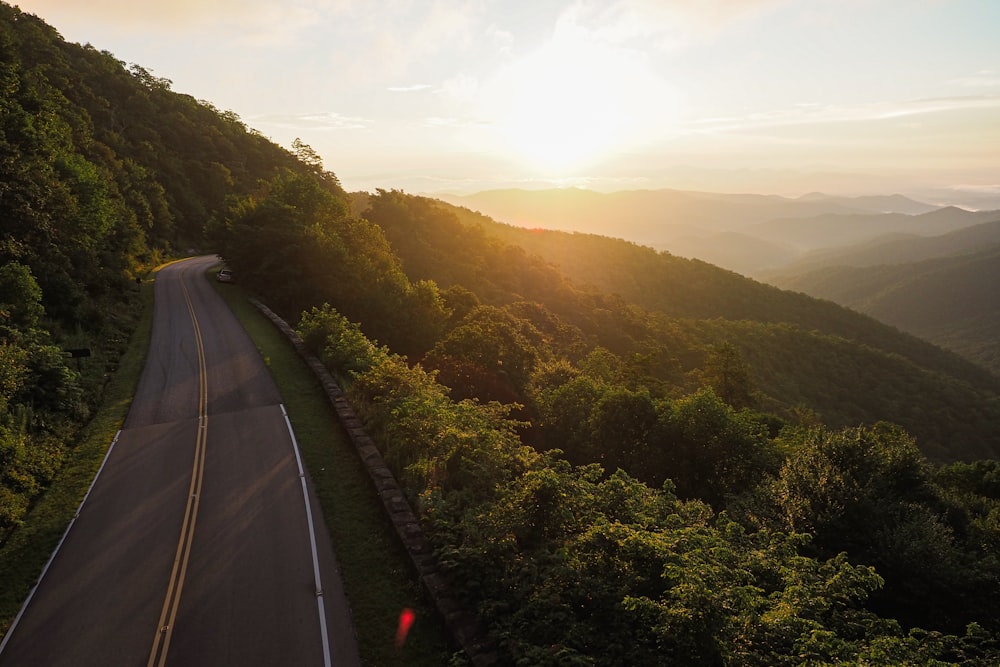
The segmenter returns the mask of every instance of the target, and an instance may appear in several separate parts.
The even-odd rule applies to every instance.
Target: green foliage
[[[813,534],[815,553],[828,556],[845,550],[854,561],[873,565],[886,581],[886,589],[873,599],[873,608],[892,614],[905,623],[957,631],[975,619],[997,628],[998,611],[992,603],[981,604],[985,597],[996,599],[1000,570],[997,558],[989,546],[996,538],[995,525],[970,530],[968,510],[934,482],[932,471],[910,437],[896,426],[881,424],[871,427],[832,432],[822,429],[787,432],[785,445],[792,451],[773,483],[764,490],[766,523],[780,529]]]
[[[481,404],[472,400],[450,401],[447,389],[419,367],[409,367],[401,357],[390,356],[366,372],[357,375],[350,388],[350,394],[359,403],[366,422],[383,447],[386,460],[402,475],[401,480],[429,511],[443,498],[454,496],[465,502],[491,495],[498,482],[525,464],[525,454],[515,433],[518,423],[506,418],[510,409],[497,403]]]
[[[756,403],[788,419],[794,419],[794,406],[805,406],[815,411],[824,423],[837,428],[888,421],[901,425],[916,438],[922,451],[935,460],[993,458],[997,455],[998,433],[991,425],[1000,419],[1000,395],[946,373],[922,367],[898,354],[890,354],[840,338],[816,332],[806,332],[793,326],[713,320],[678,323],[687,332],[670,334],[674,337],[730,341],[749,368],[752,382],[763,394]]]
[[[893,616],[934,622],[940,582],[960,583],[963,554],[947,528],[945,514],[958,508],[945,502],[928,465],[905,432],[887,425],[838,432],[789,430],[775,444],[769,441],[768,421],[749,411],[735,411],[708,389],[677,401],[660,400],[615,384],[620,366],[604,351],[575,367],[560,359],[537,364],[531,382],[549,438],[556,432],[585,443],[599,435],[611,451],[629,451],[624,444],[669,437],[676,465],[688,465],[686,484],[720,503],[738,496],[733,515],[717,514],[701,500],[679,500],[669,479],[657,490],[621,470],[609,475],[597,464],[574,466],[555,449],[543,454],[519,444],[515,428],[501,405],[452,400],[434,375],[389,353],[354,374],[349,392],[368,427],[413,498],[449,582],[491,628],[505,664],[556,665],[686,665],[917,664],[989,664],[999,656],[991,595],[976,608],[991,625],[954,626],[965,634],[903,629]],[[989,471],[957,468],[950,474],[954,488],[977,488]],[[907,576],[932,587],[918,600]],[[316,340],[315,312],[302,334]],[[875,519],[874,526],[843,525],[850,520]],[[751,491],[771,471],[774,480]],[[932,578],[934,567],[954,568]],[[966,592],[945,597],[949,605]],[[789,457],[780,467],[779,450]]]
[[[364,336],[359,325],[350,321],[327,304],[319,308],[313,308],[300,319],[298,330],[307,348],[321,358],[329,367],[350,375],[368,370],[384,361],[388,355],[388,350],[377,346]]]
[[[780,459],[768,435],[768,425],[760,415],[746,410],[737,412],[727,405],[710,390],[703,390],[678,401],[661,418],[662,443],[666,475],[673,479],[681,496],[701,498],[716,507],[722,507],[731,499],[751,491],[760,479],[777,465]]]
[[[448,315],[436,285],[426,281],[411,283],[403,273],[380,228],[364,220],[348,216],[348,203],[340,188],[321,176],[284,171],[262,185],[259,191],[235,204],[226,223],[213,231],[222,255],[249,288],[264,296],[288,318],[321,303],[328,303],[351,320],[361,323],[367,334],[409,355],[420,356],[433,344]]]
[[[45,310],[42,304],[42,292],[29,267],[17,262],[11,262],[0,267],[0,327],[27,330],[36,327]]]
[[[478,306],[469,313],[437,343],[424,360],[427,365],[440,371],[442,382],[456,391],[459,397],[510,402],[521,401],[541,351],[542,334],[528,321],[513,316],[503,309],[490,306]]]
[[[749,366],[742,358],[736,347],[730,343],[724,342],[712,347],[705,365],[704,374],[706,384],[713,389],[718,397],[729,405],[737,409],[752,407],[756,404]]]
[[[206,224],[223,219],[230,199],[253,192],[259,182],[284,169],[313,174],[315,168],[247,129],[235,115],[171,91],[169,82],[136,65],[128,67],[109,53],[67,42],[42,20],[5,3],[0,6],[0,406],[0,541],[45,488],[102,398],[137,319],[137,281],[174,249],[203,246]],[[73,364],[63,350],[86,347],[92,355]],[[317,176],[335,185],[335,177],[325,172]]]

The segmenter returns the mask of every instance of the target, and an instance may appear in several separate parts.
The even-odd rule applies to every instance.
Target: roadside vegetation
[[[416,581],[412,565],[387,518],[372,482],[338,421],[325,393],[312,372],[281,333],[248,301],[246,292],[235,284],[224,284],[218,289],[251,336],[268,366],[288,411],[313,487],[319,499],[329,529],[349,600],[363,661],[365,665],[438,667],[448,664],[451,657],[450,641],[436,611],[428,605]],[[407,608],[414,610],[417,618],[402,649],[396,649],[394,642],[400,613]]]
[[[83,429],[65,443],[61,464],[42,494],[16,521],[17,530],[8,530],[0,548],[0,628],[6,631],[65,531],[99,468],[109,447],[126,416],[145,363],[151,331],[153,286],[151,276],[141,281],[141,297],[134,301],[128,319],[136,321],[135,330],[129,335],[122,331],[128,342],[123,354],[115,360],[115,369],[101,395],[102,400],[93,417]],[[89,359],[80,362],[80,367],[95,363]]]
[[[86,488],[120,419],[112,412],[130,393],[143,363],[122,352],[142,337],[139,277],[168,257],[207,247],[220,253],[244,287],[286,318],[342,382],[412,502],[454,590],[492,633],[504,664],[549,665],[997,665],[1000,659],[1000,379],[962,358],[840,307],[754,283],[717,267],[594,236],[517,231],[428,199],[388,190],[350,198],[313,151],[299,141],[287,152],[247,128],[236,115],[171,91],[169,82],[92,47],[68,44],[44,22],[0,1],[0,238],[0,548],[3,608],[13,613]],[[411,645],[398,655],[387,648],[401,606],[417,605],[419,619],[429,619],[399,553],[343,439],[325,440],[337,425],[288,347],[263,335],[270,324],[244,313],[282,387],[324,505],[362,637],[376,664],[439,664],[446,649],[432,624],[419,622]],[[90,348],[90,358],[70,359],[64,350]]]

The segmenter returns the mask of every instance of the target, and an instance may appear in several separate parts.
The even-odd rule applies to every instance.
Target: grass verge
[[[216,285],[258,347],[280,391],[331,534],[351,608],[364,664],[375,666],[417,666],[438,667],[449,664],[453,651],[442,623],[421,592],[411,564],[384,512],[374,487],[317,379],[286,339],[247,299],[247,295],[236,284]],[[399,615],[404,608],[414,609],[417,618],[403,647],[397,650],[394,643]]]
[[[152,324],[153,282],[147,279],[141,285],[142,315],[115,372],[105,390],[103,403],[91,421],[80,431],[77,443],[67,454],[66,460],[48,489],[38,498],[18,528],[11,533],[0,549],[0,627],[6,632],[73,517],[93,479],[113,439],[126,417],[147,356]]]

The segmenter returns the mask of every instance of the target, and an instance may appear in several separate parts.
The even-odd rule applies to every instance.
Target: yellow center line
[[[147,667],[162,667],[165,663],[178,609],[189,560],[199,505],[204,471],[207,436],[207,375],[203,341],[192,301],[186,286],[181,284],[194,330],[197,349],[199,386],[198,428],[191,481],[179,540],[168,586]]]

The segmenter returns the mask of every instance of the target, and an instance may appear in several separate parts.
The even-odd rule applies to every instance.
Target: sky
[[[348,190],[399,189],[415,193],[466,193],[497,188],[583,187],[603,191],[661,188],[795,195],[816,191],[846,195],[903,193],[934,203],[1000,209],[1000,2],[992,0],[325,0],[14,0],[21,9],[41,17],[69,41],[92,45],[171,81],[171,88],[237,114],[247,125],[287,148],[297,138],[311,146]]]

